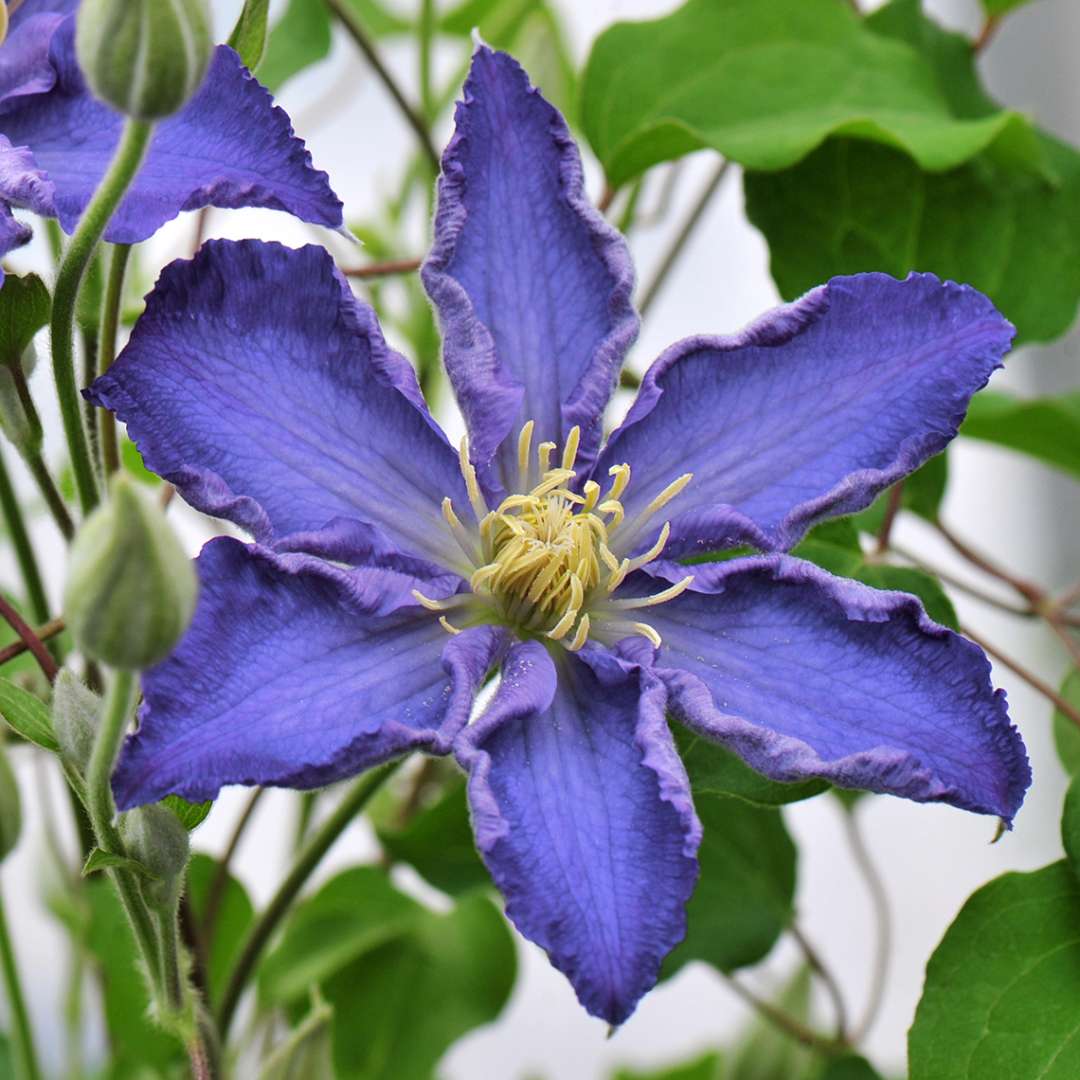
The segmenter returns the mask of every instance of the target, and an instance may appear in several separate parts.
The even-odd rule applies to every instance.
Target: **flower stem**
[[[225,894],[229,879],[229,867],[242,838],[266,789],[258,786],[252,793],[234,827],[233,831],[207,890],[200,931],[202,942],[207,953],[211,950],[217,917]]]
[[[892,486],[889,492],[885,513],[876,541],[875,550],[877,555],[884,555],[889,549],[892,532],[896,519],[902,506],[905,481],[901,480]]]
[[[74,353],[74,321],[79,286],[106,226],[134,178],[146,154],[153,128],[152,123],[129,118],[125,123],[118,148],[105,176],[82,216],[61,263],[54,290],[51,324],[51,336],[54,376],[81,507],[84,513],[91,511],[98,502],[97,484],[90,455],[75,376]]]
[[[666,281],[669,273],[686,247],[700,220],[719,188],[728,171],[730,162],[723,160],[716,168],[684,221],[651,281],[643,293],[638,306],[640,315],[644,316],[656,299]]]
[[[812,972],[820,979],[833,1003],[836,1022],[835,1040],[839,1043],[847,1042],[848,1017],[846,1005],[838,981],[823,961],[820,955],[797,923],[793,922],[788,929],[801,951]]]
[[[835,1056],[846,1050],[848,1044],[830,1039],[821,1035],[767,1000],[760,997],[733,976],[724,974],[725,981],[732,990],[763,1017],[789,1037],[810,1049],[827,1057]]]
[[[0,507],[11,538],[26,591],[30,612],[36,622],[43,623],[49,619],[49,608],[37,560],[24,519],[21,506],[16,496],[2,453],[0,453]]]
[[[352,786],[330,816],[317,830],[300,851],[292,868],[265,909],[250,929],[238,955],[218,1011],[218,1027],[223,1045],[248,978],[253,971],[263,949],[310,875],[339,836],[363,809],[385,781],[401,764],[403,758],[364,773]]]
[[[892,923],[887,892],[864,838],[857,817],[859,805],[844,808],[844,822],[847,840],[854,861],[864,881],[872,903],[877,927],[877,933],[869,996],[864,1010],[851,1032],[852,1045],[860,1044],[872,1027],[880,1011],[886,986],[892,951]]]
[[[326,0],[327,5],[351,37],[397,105],[399,110],[417,137],[420,146],[434,174],[438,174],[440,167],[440,157],[433,144],[425,120],[407,99],[393,76],[385,66],[376,48],[359,19],[346,0]]]
[[[420,268],[421,260],[417,258],[403,259],[369,264],[365,266],[350,268],[343,271],[346,276],[361,279],[365,279],[392,275],[413,273]]]
[[[46,642],[62,633],[66,627],[63,617],[57,617],[40,626],[33,629],[33,637],[42,642]],[[0,649],[0,667],[28,651],[31,647],[30,643],[20,640]]]
[[[19,975],[16,958],[9,932],[2,897],[0,897],[0,966],[9,1004],[16,1055],[16,1075],[23,1080],[40,1080],[42,1075],[38,1061],[32,1029]]]
[[[109,369],[116,356],[120,311],[122,305],[125,275],[132,247],[129,243],[112,245],[112,252],[109,263],[102,307],[99,352],[99,369],[102,374]],[[99,439],[106,477],[118,470],[120,463],[116,420],[111,410],[104,409],[100,410]]]
[[[110,854],[124,856],[124,847],[113,823],[115,808],[111,787],[111,778],[116,758],[134,706],[137,688],[135,673],[129,671],[115,671],[109,685],[98,730],[87,769],[85,790],[87,806],[99,848]],[[161,995],[161,964],[157,936],[149,913],[130,872],[113,868],[110,873],[134,932],[145,965],[154,983],[156,994]]]
[[[32,654],[50,684],[54,682],[58,673],[58,669],[56,661],[44,644],[11,604],[0,594],[0,616],[14,631]]]

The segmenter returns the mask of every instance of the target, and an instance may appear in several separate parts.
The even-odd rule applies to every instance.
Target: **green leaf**
[[[0,677],[0,715],[13,730],[22,737],[51,752],[59,751],[49,710],[40,699],[5,678]]]
[[[879,1073],[874,1069],[866,1059],[858,1055],[851,1055],[834,1059],[828,1062],[819,1073],[815,1076],[814,1080],[881,1080]]]
[[[1080,727],[1059,709],[1055,709],[1053,720],[1054,739],[1059,758],[1067,773],[1074,775],[1080,774]],[[1066,676],[1060,689],[1060,696],[1070,704],[1080,710],[1080,668],[1073,668]]]
[[[642,1071],[627,1068],[617,1069],[612,1080],[723,1080],[722,1058],[715,1052],[708,1052],[689,1062],[656,1070]]]
[[[431,806],[417,814],[404,829],[379,828],[378,837],[387,853],[396,860],[411,864],[430,884],[451,895],[458,895],[471,889],[488,885],[490,878],[476,850],[469,819],[465,793],[465,782],[457,781]]]
[[[134,442],[125,435],[121,438],[120,447],[120,456],[122,465],[132,477],[148,486],[159,486],[163,480],[156,474],[149,471],[144,464],[142,456]]]
[[[172,811],[189,832],[198,827],[208,816],[213,806],[213,800],[197,803],[192,803],[176,795],[171,795],[162,800],[163,805]]]
[[[1066,793],[1061,824],[1061,831],[1063,846],[1069,863],[1074,873],[1080,878],[1080,776],[1074,776]]]
[[[0,744],[0,863],[16,848],[22,829],[22,810],[17,780],[2,744]]]
[[[322,0],[290,0],[285,12],[270,31],[265,53],[257,72],[259,80],[275,94],[287,80],[328,55],[331,43],[330,13]]]
[[[866,564],[853,576],[859,581],[874,588],[904,592],[919,597],[931,620],[955,630],[959,628],[955,610],[951,601],[935,578],[921,570],[911,568],[880,564]]]
[[[258,986],[260,999],[268,1004],[286,1004],[305,997],[311,986],[328,980],[362,956],[409,932],[425,914],[421,906],[394,888],[383,871],[374,867],[358,867],[343,872],[324,885],[315,895],[299,904],[290,918],[281,943],[264,961],[259,969]]]
[[[704,961],[725,972],[762,960],[791,920],[796,872],[796,849],[786,830],[779,810],[750,804],[743,799],[713,793],[706,787],[693,787],[694,802],[705,833],[699,851],[700,879],[687,907],[687,936],[664,961],[663,976],[668,977],[692,960]]]
[[[254,918],[254,908],[245,888],[230,874],[226,879],[217,910],[212,941],[208,956],[201,958],[205,964],[211,1000],[219,1000],[228,982],[233,966],[248,930]],[[195,854],[189,862],[187,872],[187,896],[193,916],[200,922],[204,920],[211,887],[218,875],[219,863],[206,854]]]
[[[138,860],[128,857],[107,852],[100,848],[94,848],[90,852],[85,861],[81,872],[83,877],[88,877],[95,873],[109,869],[117,869],[129,871],[149,880],[156,880],[157,876],[148,867]]]
[[[1028,3],[1032,2],[1032,0],[981,0],[984,11],[989,15],[996,16],[1000,16],[1012,11]]]
[[[909,1036],[910,1080],[974,1080],[979,1077],[1023,1078],[1040,1077],[1044,1080],[1071,1080],[1080,1074],[1080,1042],[1076,1037],[1080,1012],[1080,882],[1063,860],[1033,873],[1010,873],[998,878],[971,895],[928,963],[924,990]]]
[[[1080,477],[1080,391],[1040,399],[1024,400],[1003,392],[983,391],[974,397],[961,431],[964,436],[994,443],[1022,452],[1063,470],[1075,477]]]
[[[509,997],[516,973],[515,945],[502,915],[483,894],[470,894],[449,915],[424,914],[410,934],[387,942],[348,965],[324,985],[324,991],[335,1010],[333,1033],[335,1075],[342,1080],[429,1080],[446,1049],[466,1032],[496,1019]]]
[[[792,783],[783,783],[771,780],[751,768],[736,754],[715,743],[700,737],[673,720],[671,725],[678,749],[686,767],[695,797],[702,796],[734,797],[759,806],[774,807],[807,799],[827,789],[829,785],[824,780],[811,780]]]
[[[245,66],[252,71],[257,68],[265,53],[267,42],[267,27],[269,0],[246,0],[228,41],[228,45],[236,50]]]
[[[410,33],[415,29],[411,21],[400,16],[376,0],[345,0],[346,5],[354,11],[368,35],[374,38],[381,38]]]
[[[830,136],[847,135],[901,149],[925,169],[938,170],[956,167],[991,147],[997,156],[1041,170],[1044,158],[1027,120],[1010,110],[959,111],[944,91],[932,62],[917,48],[873,31],[847,5],[833,0],[772,0],[767,4],[749,4],[739,0],[690,0],[671,15],[651,22],[615,24],[594,43],[584,77],[581,112],[585,131],[613,186],[621,184],[655,164],[707,146],[752,169],[775,170],[793,166]]]
[[[39,276],[32,274],[21,277],[9,274],[5,278],[0,293],[0,363],[9,364],[18,361],[37,333],[49,321],[51,309],[51,297],[47,287]]]

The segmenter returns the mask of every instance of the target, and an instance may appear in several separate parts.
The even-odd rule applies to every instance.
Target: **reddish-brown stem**
[[[966,627],[961,627],[961,632],[978,645],[987,653],[1011,670],[1038,692],[1051,701],[1058,710],[1080,727],[1080,711],[1057,693],[1049,684]]]
[[[364,279],[416,272],[421,264],[422,260],[418,258],[410,258],[369,264],[361,267],[348,268],[343,271],[348,277]]]
[[[954,549],[968,561],[990,575],[1006,583],[1027,600],[1034,609],[1041,612],[1045,606],[1046,598],[1044,591],[1036,584],[1013,574],[996,564],[976,550],[939,520],[935,522],[935,527]]]
[[[904,481],[900,480],[890,489],[884,517],[877,537],[876,552],[880,555],[885,553],[889,547],[892,530],[897,516],[902,505],[904,485]]]
[[[981,53],[989,45],[995,34],[1001,22],[1001,15],[992,15],[987,17],[977,36],[972,43],[972,49],[977,54]]]
[[[606,213],[610,208],[614,200],[617,193],[617,189],[606,183],[596,208],[602,213]]]
[[[38,641],[44,642],[49,640],[63,632],[65,625],[63,618],[57,617],[37,628],[33,632]],[[7,646],[0,650],[0,667],[23,654],[31,647],[24,641],[20,640]]]
[[[42,640],[4,597],[0,594],[0,615],[11,627],[19,637],[27,650],[31,652],[50,684],[54,681],[58,673],[58,667]]]

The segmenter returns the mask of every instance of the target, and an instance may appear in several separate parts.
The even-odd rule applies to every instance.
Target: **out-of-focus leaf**
[[[702,873],[687,908],[687,936],[664,961],[662,972],[666,978],[694,959],[704,961],[726,972],[757,962],[767,954],[791,919],[796,871],[796,848],[787,832],[779,810],[750,804],[743,799],[714,794],[694,787],[694,802],[705,832],[698,855]]]
[[[148,486],[159,486],[162,482],[161,478],[147,469],[144,463],[140,452],[132,440],[125,435],[121,439],[120,448],[121,463],[126,471],[133,477]]]
[[[315,895],[299,904],[290,918],[280,945],[265,959],[259,970],[258,985],[260,999],[268,1004],[286,1004],[306,996],[311,986],[329,980],[362,956],[409,932],[426,913],[422,907],[393,887],[385,873],[376,867],[356,867],[339,874],[320,889]]]
[[[1024,400],[1003,392],[984,391],[975,396],[961,432],[964,436],[1002,445],[1037,458],[1080,478],[1080,391],[1040,399]]]
[[[267,42],[269,0],[246,0],[228,41],[228,45],[236,51],[247,68],[252,71],[257,68],[265,53]]]
[[[827,789],[829,785],[821,780],[784,783],[771,780],[753,770],[734,753],[697,735],[677,723],[671,724],[680,754],[685,764],[695,797],[704,796],[734,797],[759,806],[774,807],[807,799]]]
[[[354,11],[368,36],[380,38],[410,33],[414,30],[412,21],[402,17],[385,5],[375,0],[345,0],[346,4]]]
[[[1066,771],[1072,776],[1080,774],[1080,727],[1059,709],[1055,709],[1053,723],[1055,744],[1059,758]],[[1074,667],[1066,676],[1060,688],[1060,696],[1071,705],[1080,710],[1080,669]]]
[[[1066,793],[1061,824],[1061,833],[1063,845],[1069,863],[1075,875],[1080,879],[1080,777],[1074,776]]]
[[[1020,7],[1032,2],[1032,0],[981,0],[982,6],[985,12],[989,15],[1000,16],[1012,11]]]
[[[655,163],[707,146],[750,168],[776,171],[797,163],[830,136],[847,135],[905,150],[923,169],[939,170],[957,167],[991,147],[997,156],[1039,172],[1046,162],[1029,122],[1017,113],[995,108],[977,114],[959,111],[942,89],[932,60],[906,42],[875,32],[846,5],[832,0],[772,0],[767,4],[730,0],[690,0],[672,14],[651,22],[615,24],[594,43],[584,77],[581,112],[585,131],[612,185],[622,184]]]
[[[259,80],[276,94],[287,80],[328,55],[331,42],[330,13],[322,0],[290,0],[285,12],[270,31],[265,53],[257,72]]]
[[[49,710],[40,699],[6,679],[0,676],[0,715],[17,734],[43,748],[54,753],[59,751]]]
[[[755,1016],[739,1042],[725,1080],[792,1080],[805,1076],[812,1059],[807,1048],[797,1043],[761,1016]],[[811,976],[808,966],[802,965],[795,973],[773,1002],[786,1014],[804,1023],[808,1022],[811,1002]]]
[[[858,1055],[850,1055],[834,1059],[826,1063],[820,1072],[812,1080],[882,1080],[879,1074],[866,1059]]]
[[[0,863],[16,848],[21,833],[22,823],[21,803],[17,781],[3,746],[0,744]]]
[[[478,854],[473,840],[465,794],[464,780],[454,783],[436,803],[420,812],[402,829],[379,828],[378,836],[386,852],[396,860],[409,863],[432,885],[451,895],[458,895],[471,889],[489,884],[490,878]]]
[[[34,336],[49,320],[51,308],[51,298],[47,286],[37,275],[29,274],[23,277],[7,274],[0,292],[0,363],[8,364],[17,361],[31,342]]]
[[[715,1052],[708,1052],[688,1062],[656,1070],[641,1071],[636,1069],[620,1068],[613,1074],[613,1080],[722,1080],[723,1074],[722,1058]]]
[[[389,941],[346,966],[324,985],[325,995],[334,1007],[333,1050],[336,1077],[345,1080],[429,1080],[446,1049],[466,1032],[496,1019],[509,997],[517,971],[514,942],[502,915],[486,897],[473,893],[460,901],[449,915],[424,914],[407,935]]]
[[[163,804],[175,814],[188,831],[192,831],[200,825],[209,814],[213,806],[213,801],[207,801],[193,804],[180,796],[173,795],[165,797]]]
[[[1076,1037],[1080,1003],[1080,881],[1064,860],[1034,872],[1005,874],[975,892],[967,901],[928,963],[923,993],[908,1039],[910,1080],[971,1080],[976,1077],[1041,1077],[1045,1080],[1070,1080],[1080,1074],[1080,1042]]]
[[[213,939],[208,956],[201,958],[205,961],[211,1000],[218,1000],[227,985],[235,961],[254,916],[254,908],[243,885],[230,874],[227,878],[220,900],[214,925]],[[218,862],[206,854],[195,854],[188,863],[187,880],[187,897],[193,916],[199,923],[204,919],[211,886],[218,874]]]

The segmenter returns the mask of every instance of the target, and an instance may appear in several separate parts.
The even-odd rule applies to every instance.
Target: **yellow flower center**
[[[469,578],[471,592],[435,602],[418,591],[413,594],[425,607],[440,612],[443,627],[454,634],[464,627],[450,622],[447,612],[457,608],[467,608],[467,624],[495,621],[513,626],[522,634],[560,641],[568,650],[578,651],[591,636],[609,644],[631,634],[641,634],[658,646],[661,640],[652,626],[628,618],[627,611],[669,601],[690,586],[692,575],[653,596],[619,599],[612,596],[627,575],[659,557],[671,531],[666,522],[651,549],[631,559],[626,554],[645,523],[688,485],[692,474],[681,475],[628,524],[621,498],[631,480],[628,464],[612,466],[607,491],[590,479],[578,493],[571,488],[581,429],[572,428],[557,465],[551,465],[557,445],[545,441],[532,452],[533,420],[524,425],[518,441],[519,490],[503,499],[494,511],[488,508],[469,458],[467,440],[462,441],[459,459],[476,525],[468,527],[460,519],[449,497],[442,503],[443,517],[472,569]]]

